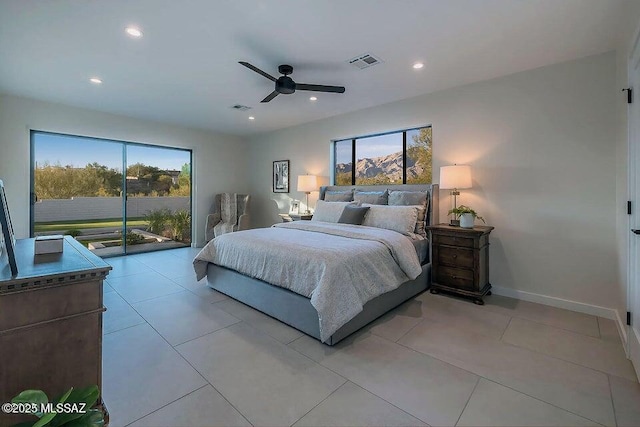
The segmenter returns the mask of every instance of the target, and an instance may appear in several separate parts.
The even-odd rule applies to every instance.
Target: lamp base
[[[460,220],[456,219],[451,219],[449,225],[455,227],[459,227],[460,225]]]

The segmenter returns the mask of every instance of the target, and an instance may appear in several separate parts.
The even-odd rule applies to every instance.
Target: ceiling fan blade
[[[322,92],[341,93],[345,93],[345,87],[339,86],[327,86],[323,85],[305,84],[300,84],[296,83],[296,90],[315,91]]]
[[[239,61],[240,64],[265,77],[275,82],[276,78],[270,75],[256,67],[251,64],[247,62],[241,61]]]
[[[269,102],[277,96],[279,95],[279,92],[275,91],[274,91],[266,97],[260,102],[264,103]]]

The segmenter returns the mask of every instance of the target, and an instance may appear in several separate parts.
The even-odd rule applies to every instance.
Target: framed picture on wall
[[[9,265],[13,276],[17,275],[18,271],[15,255],[15,239],[12,225],[9,213],[5,192],[3,182],[4,181],[0,180],[0,225],[3,243],[4,248],[0,248],[1,259],[6,258],[2,253],[6,252]]]
[[[273,193],[289,193],[289,160],[279,160],[273,162]]]
[[[296,200],[295,200],[291,202],[290,211],[289,213],[292,214],[297,215],[301,212],[299,210],[300,206],[300,202]]]

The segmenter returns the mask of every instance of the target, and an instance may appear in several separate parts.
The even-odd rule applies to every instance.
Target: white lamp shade
[[[455,165],[451,166],[444,166],[440,168],[440,189],[463,189],[472,187],[471,172],[470,166],[466,165]]]
[[[303,192],[307,193],[319,190],[317,177],[313,175],[304,175],[298,176],[297,187],[297,191]]]

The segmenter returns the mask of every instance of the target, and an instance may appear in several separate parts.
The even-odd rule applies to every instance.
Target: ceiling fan
[[[276,78],[247,62],[239,61],[240,64],[265,77],[274,82],[275,82],[275,90],[261,101],[264,103],[269,102],[280,94],[291,94],[298,90],[337,93],[345,93],[345,87],[339,86],[332,86],[308,84],[297,83],[292,80],[288,75],[292,74],[293,70],[292,66],[284,64],[278,67],[278,72],[283,75],[276,79]]]

